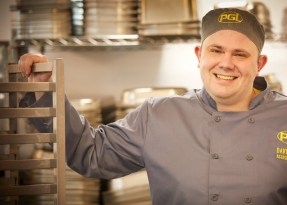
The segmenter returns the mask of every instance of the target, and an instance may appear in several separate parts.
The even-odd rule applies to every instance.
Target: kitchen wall
[[[101,51],[92,49],[88,50],[83,48],[77,49],[58,49],[51,47],[47,47],[45,53],[50,60],[57,58],[64,58],[65,62],[65,83],[67,96],[70,98],[82,98],[95,97],[107,95],[115,96],[116,100],[120,100],[120,94],[124,89],[138,87],[174,87],[185,87],[189,89],[198,88],[202,87],[199,71],[197,67],[197,60],[194,54],[194,46],[200,42],[194,42],[186,44],[167,44],[161,47],[148,47],[141,49],[111,50]],[[271,41],[267,41],[263,50],[263,53],[268,55],[269,59],[268,63],[261,73],[263,75],[271,73],[275,73],[283,85],[283,91],[287,92],[287,43]],[[274,32],[280,33],[282,28],[281,24],[283,15],[283,11],[287,6],[287,0],[260,0],[269,7]],[[197,1],[198,7],[198,16],[201,18],[209,9],[213,5],[221,1],[209,0]],[[6,19],[4,24],[2,24],[3,18],[3,6],[7,6],[9,1],[13,3],[12,0],[6,1],[0,0],[0,25],[8,25]],[[7,33],[3,33],[2,29],[0,29],[0,42],[3,35],[8,41]]]
[[[108,94],[109,95],[114,95],[118,101],[121,93],[124,89],[139,87],[173,87],[200,88],[202,85],[199,75],[199,70],[197,67],[197,59],[193,52],[194,44],[183,44],[171,45],[169,44],[162,47],[141,49],[139,50],[113,51],[78,51],[74,50],[70,51],[57,51],[48,49],[45,53],[49,59],[60,57],[65,59],[65,69],[66,92],[69,97],[90,97]]]
[[[200,44],[199,43],[179,44],[167,44],[161,48],[125,51],[79,51],[73,50],[59,51],[52,49],[45,52],[49,59],[60,57],[65,59],[65,69],[66,92],[69,98],[101,96],[106,94],[113,95],[119,100],[122,90],[129,88],[154,86],[159,87],[169,87],[173,86],[180,87],[185,87],[189,89],[201,88],[202,84],[195,54],[194,53],[194,46]],[[262,70],[261,75],[275,73],[283,86],[283,91],[287,91],[287,43],[273,42],[267,41],[262,52],[268,56],[269,60],[265,68]]]

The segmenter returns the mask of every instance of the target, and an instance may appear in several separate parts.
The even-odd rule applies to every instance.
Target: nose
[[[219,63],[219,67],[223,69],[234,69],[235,66],[234,66],[232,58],[232,55],[227,53],[223,53],[225,54],[221,56],[223,57],[221,58]]]

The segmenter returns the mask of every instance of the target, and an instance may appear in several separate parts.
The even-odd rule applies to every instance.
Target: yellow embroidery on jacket
[[[277,138],[282,142],[286,144],[287,144],[287,131],[282,131],[277,134]]]
[[[277,146],[277,154],[276,158],[280,159],[287,160],[287,149],[285,148],[278,148]]]

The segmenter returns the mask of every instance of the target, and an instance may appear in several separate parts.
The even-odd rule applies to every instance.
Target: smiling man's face
[[[200,68],[201,78],[206,89],[210,96],[218,103],[226,103],[226,105],[239,102],[243,100],[252,99],[254,94],[253,91],[253,82],[256,76],[258,76],[260,71],[265,64],[263,65],[260,59],[258,61],[258,50],[254,43],[246,36],[234,30],[221,30],[207,37],[204,41],[201,50],[198,46],[195,51],[199,61],[198,67]]]

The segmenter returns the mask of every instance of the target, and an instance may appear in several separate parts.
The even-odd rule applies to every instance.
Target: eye
[[[245,57],[247,55],[240,53],[234,55],[240,57]]]
[[[220,50],[214,49],[212,49],[211,52],[218,53],[220,53]]]

